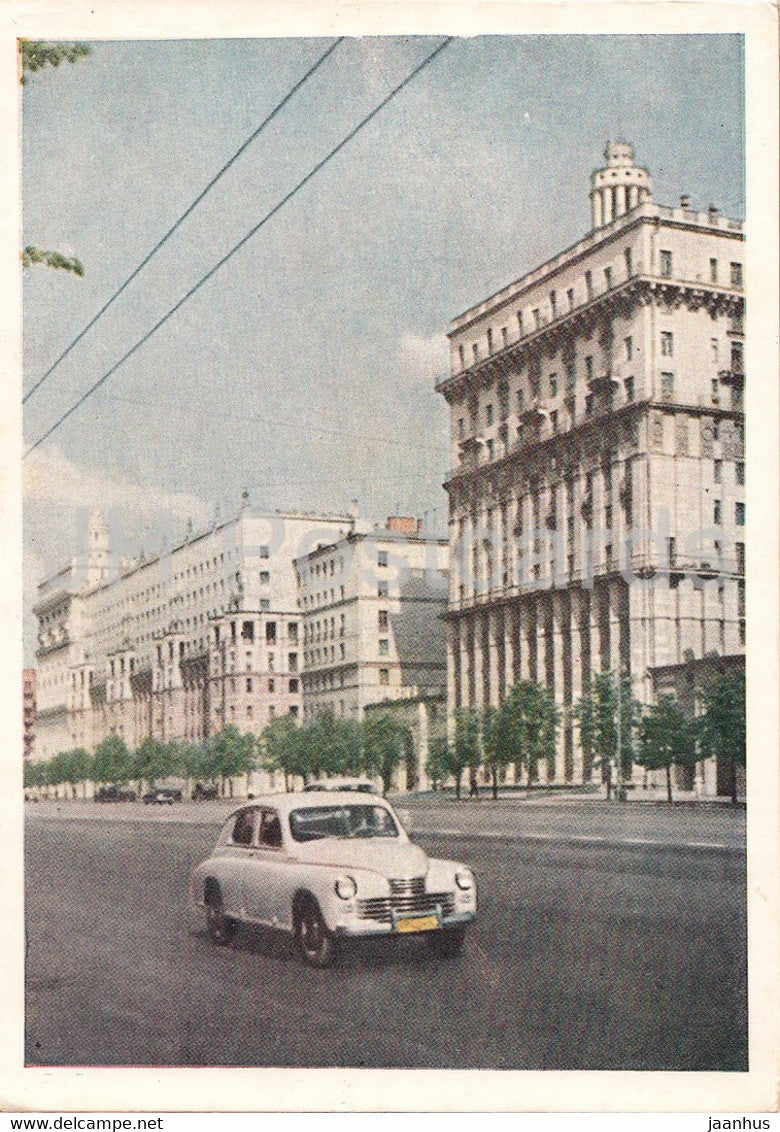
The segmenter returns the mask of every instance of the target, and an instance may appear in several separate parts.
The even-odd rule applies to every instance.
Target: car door
[[[244,902],[247,917],[269,926],[288,926],[290,922],[290,907],[292,896],[289,877],[289,862],[283,843],[281,820],[278,811],[272,807],[263,807],[260,819],[256,847],[244,873]]]
[[[252,862],[256,844],[256,830],[260,816],[260,806],[244,807],[237,815],[231,834],[220,856],[218,871],[221,891],[225,912],[238,918],[244,918],[244,908],[245,872]]]

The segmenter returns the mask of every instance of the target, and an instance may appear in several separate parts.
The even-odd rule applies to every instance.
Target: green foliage
[[[23,784],[25,789],[35,789],[45,785],[46,776],[45,771],[45,763],[41,761],[37,761],[33,762],[28,760],[24,762],[23,771]]]
[[[110,783],[122,783],[127,782],[132,772],[132,764],[129,751],[123,739],[115,734],[109,734],[96,746],[92,767],[92,777],[94,781],[101,784]]]
[[[214,770],[212,777],[231,778],[250,773],[256,765],[256,750],[254,736],[247,734],[242,734],[234,725],[230,724],[224,727],[211,738],[207,745],[208,752],[207,761]]]
[[[469,768],[474,774],[481,763],[481,721],[479,712],[471,708],[456,709],[454,742],[448,749],[450,762],[449,771],[456,781],[456,796],[460,798],[463,771]]]
[[[130,762],[129,776],[138,781],[145,780],[153,787],[158,779],[167,777],[172,771],[172,751],[170,746],[150,736],[146,736],[131,757]]]
[[[380,776],[385,794],[390,789],[394,773],[401,761],[403,753],[402,731],[392,717],[386,714],[380,715],[370,714],[364,721],[362,727],[362,770],[371,777]]]
[[[493,796],[496,800],[498,792],[498,779],[508,763],[507,754],[506,737],[507,713],[503,709],[503,704],[500,708],[490,707],[484,709],[482,719],[482,744],[485,764],[490,771]]]
[[[308,751],[304,730],[298,726],[292,716],[288,715],[276,719],[266,727],[263,733],[263,766],[271,772],[280,772],[284,775],[286,787],[290,786],[290,780],[296,776],[302,777],[305,781],[309,774]]]
[[[521,680],[514,685],[491,721],[486,743],[489,765],[495,765],[497,769],[511,763],[526,771],[529,785],[537,778],[539,761],[554,759],[560,716],[552,691],[546,686],[529,680]],[[496,751],[491,757],[490,750]]]
[[[449,744],[446,737],[440,736],[434,738],[429,745],[429,750],[425,766],[426,773],[432,784],[434,791],[438,789],[439,785],[449,776],[450,760]]]
[[[75,257],[67,257],[56,251],[40,249],[32,245],[27,245],[21,253],[22,266],[26,268],[36,264],[44,263],[48,266],[70,272],[80,277],[84,276],[85,270],[80,260]]]
[[[702,702],[703,712],[698,721],[698,735],[701,758],[722,758],[734,768],[746,766],[746,695],[744,670],[727,672],[715,678],[702,689]],[[736,803],[736,774],[732,780],[732,800]]]
[[[55,44],[39,41],[20,39],[18,43],[20,60],[20,83],[25,86],[29,81],[29,75],[49,66],[58,67],[63,60],[74,64],[78,59],[91,55],[91,48],[86,44],[82,42]]]
[[[656,704],[645,710],[638,725],[638,745],[635,755],[637,763],[649,770],[663,769],[666,773],[667,794],[668,802],[672,801],[671,767],[677,765],[690,765],[696,761],[697,753],[694,725],[686,717],[673,696],[663,693]]]
[[[613,783],[613,764],[617,769],[618,781],[622,781],[630,773],[633,757],[633,736],[640,717],[640,706],[632,694],[630,676],[623,674],[618,687],[618,677],[610,671],[590,674],[586,690],[576,706],[574,713],[579,722],[581,742],[584,752],[602,772],[610,796]]]

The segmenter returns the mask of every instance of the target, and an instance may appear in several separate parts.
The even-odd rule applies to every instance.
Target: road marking
[[[682,848],[712,849],[722,851],[740,853],[744,852],[744,846],[721,843],[676,841],[630,838],[623,838],[561,833],[535,833],[515,831],[500,832],[446,829],[417,829],[412,832],[417,835],[472,837],[480,839],[536,841],[547,842],[599,844],[604,846],[629,845],[634,847],[657,848],[667,849]]]

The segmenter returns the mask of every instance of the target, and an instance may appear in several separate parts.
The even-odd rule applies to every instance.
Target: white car
[[[477,909],[476,879],[470,868],[460,862],[431,858],[410,841],[390,803],[378,796],[357,797],[354,792],[322,794],[299,792],[257,798],[229,815],[211,856],[194,870],[190,887],[193,903],[205,909],[209,934],[215,943],[228,944],[242,923],[262,925],[292,933],[306,962],[323,968],[335,960],[340,939],[348,938],[421,934],[442,957],[454,956],[462,947],[467,924],[475,918]]]
[[[303,787],[304,792],[322,791],[335,792],[343,791],[375,794],[380,794],[381,790],[370,780],[355,778],[338,778],[336,779],[325,779],[312,782]]]

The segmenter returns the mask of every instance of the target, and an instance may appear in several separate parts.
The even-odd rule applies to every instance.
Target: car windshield
[[[328,838],[353,838],[398,837],[398,828],[390,812],[383,806],[364,804],[309,807],[292,811],[289,817],[291,833],[294,839],[299,842]]]

